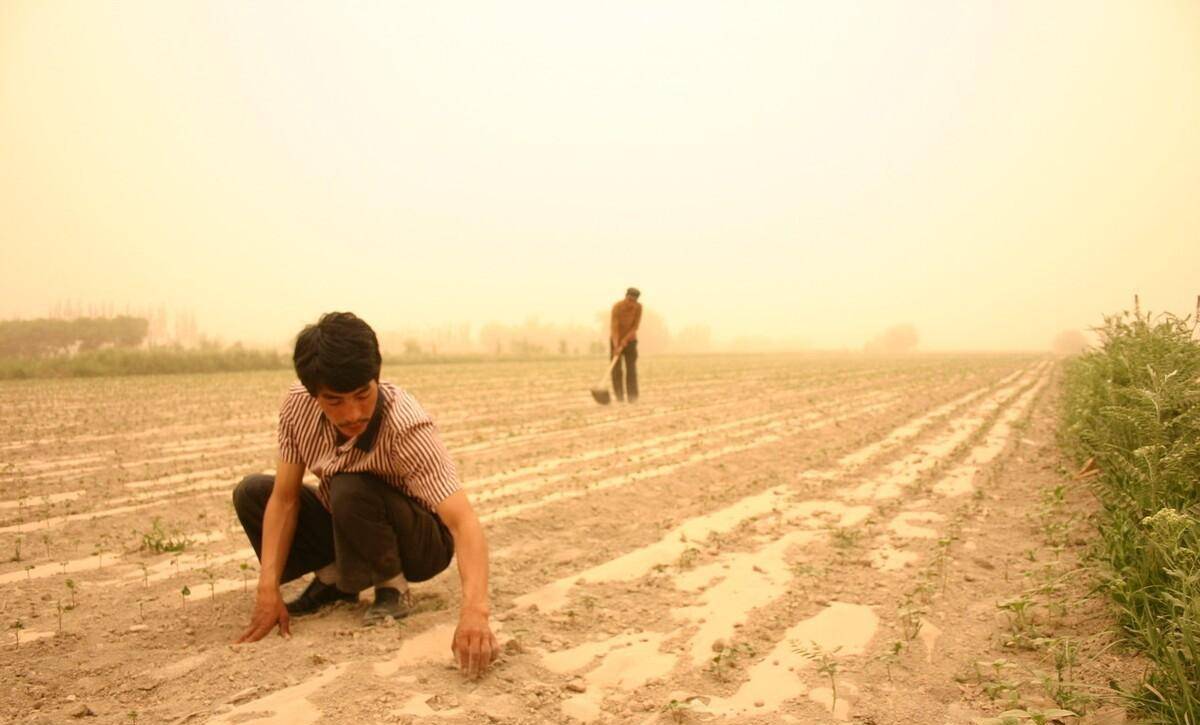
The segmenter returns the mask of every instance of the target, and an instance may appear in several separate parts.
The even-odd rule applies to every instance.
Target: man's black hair
[[[378,381],[381,367],[381,355],[376,334],[366,322],[349,312],[331,312],[323,315],[315,325],[308,325],[297,335],[293,357],[294,366],[300,381],[314,398],[322,387],[334,392],[345,393],[359,389],[373,380]]]

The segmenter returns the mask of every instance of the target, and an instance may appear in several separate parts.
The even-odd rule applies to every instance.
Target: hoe
[[[617,350],[605,373],[591,389],[591,394],[595,401],[602,405],[608,405],[611,401],[611,397],[607,382],[616,364],[620,358],[621,350]]]

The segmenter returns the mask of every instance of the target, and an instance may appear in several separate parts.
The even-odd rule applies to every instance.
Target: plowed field
[[[450,643],[459,600],[456,568],[414,588],[419,611],[397,625],[365,629],[358,623],[367,600],[293,621],[293,638],[230,646],[248,621],[257,567],[230,505],[231,488],[247,473],[272,470],[276,408],[292,376],[286,372],[0,384],[0,601],[5,627],[0,655],[0,718],[17,722],[253,723],[474,722],[966,722],[984,706],[953,678],[991,646],[997,593],[1022,547],[1021,517],[1033,507],[1030,478],[1054,476],[1052,362],[1026,356],[924,356],[895,360],[855,357],[644,358],[642,400],[634,406],[596,406],[585,390],[599,370],[595,361],[408,366],[385,369],[384,377],[411,391],[434,416],[487,532],[491,551],[493,624],[506,654],[480,682],[466,681],[451,664]],[[154,551],[182,541],[182,551]]]

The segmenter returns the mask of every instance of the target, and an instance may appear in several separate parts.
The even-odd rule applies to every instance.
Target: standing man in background
[[[612,382],[615,396],[618,401],[626,401],[626,390],[630,404],[636,402],[639,394],[636,365],[637,359],[637,331],[642,315],[642,305],[637,301],[641,293],[637,288],[631,287],[627,289],[625,298],[614,304],[611,314],[610,335],[610,359],[618,355],[623,359],[618,361],[612,369]]]

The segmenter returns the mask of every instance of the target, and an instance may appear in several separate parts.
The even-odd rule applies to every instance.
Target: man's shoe
[[[340,590],[335,585],[325,584],[315,577],[308,586],[296,599],[286,603],[286,607],[289,614],[294,616],[311,614],[328,605],[338,602],[356,603],[358,599],[357,593],[347,593]]]
[[[375,592],[375,600],[365,613],[363,621],[364,625],[370,626],[384,623],[389,618],[396,620],[402,619],[410,613],[412,609],[411,595],[407,591],[402,594],[398,589],[389,587],[376,587]]]

